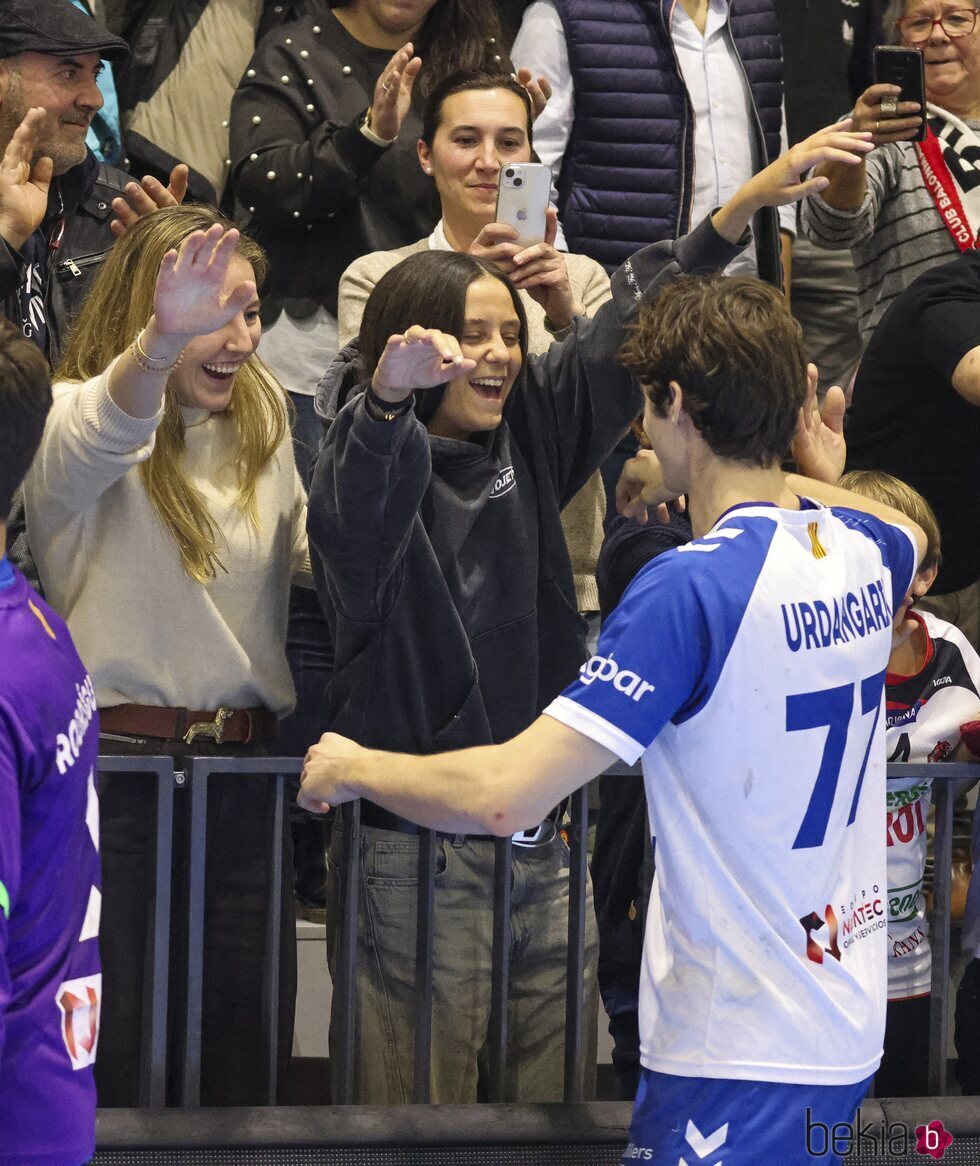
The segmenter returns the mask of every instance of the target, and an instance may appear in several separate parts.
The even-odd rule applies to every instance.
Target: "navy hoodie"
[[[529,357],[505,405],[503,422],[496,430],[462,441],[430,436],[412,411],[393,421],[375,421],[365,409],[354,349],[341,352],[318,387],[317,410],[329,426],[315,467],[309,499],[308,525],[314,576],[335,645],[336,667],[326,691],[326,719],[331,728],[369,747],[423,754],[507,740],[525,728],[572,679],[585,656],[584,625],[576,610],[571,568],[560,523],[560,510],[585,483],[642,407],[640,389],[615,360],[625,324],[638,306],[678,274],[720,270],[738,253],[705,222],[687,237],[646,247],[612,276],[613,297],[591,320],[577,319],[569,336],[542,355]]]

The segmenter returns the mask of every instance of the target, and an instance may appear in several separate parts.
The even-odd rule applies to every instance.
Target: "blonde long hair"
[[[78,383],[98,375],[130,344],[152,315],[155,283],[162,257],[195,230],[206,230],[217,222],[226,227],[234,226],[214,209],[199,204],[159,210],[141,219],[112,247],[75,323],[54,379]],[[162,418],[151,457],[138,467],[141,478],[155,512],[176,541],[186,574],[205,585],[224,567],[218,554],[218,533],[204,496],[187,478],[183,465],[185,430],[175,393],[168,383]],[[234,392],[225,416],[235,429],[234,461],[238,469],[238,503],[253,524],[257,524],[256,489],[258,478],[289,430],[286,394],[264,364],[253,354],[243,363],[235,377]],[[235,252],[252,266],[259,287],[268,272],[268,261],[259,244],[242,235]]]

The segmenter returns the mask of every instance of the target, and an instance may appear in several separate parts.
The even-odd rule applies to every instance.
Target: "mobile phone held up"
[[[926,106],[923,53],[919,49],[887,45],[877,45],[874,50],[874,83],[887,83],[899,86],[901,90],[899,102],[916,102],[920,106],[919,115],[923,120],[916,134],[907,140],[922,141],[926,135]]]
[[[507,164],[500,170],[495,221],[513,227],[518,233],[518,242],[523,248],[545,240],[546,229],[546,213],[549,203],[552,178],[550,166],[540,163]]]

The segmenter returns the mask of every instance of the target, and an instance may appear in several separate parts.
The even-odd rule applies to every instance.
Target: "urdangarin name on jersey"
[[[893,617],[891,607],[882,580],[876,580],[855,591],[849,591],[842,597],[834,598],[831,605],[820,599],[781,605],[787,644],[792,652],[803,649],[820,648],[848,642],[891,627]]]

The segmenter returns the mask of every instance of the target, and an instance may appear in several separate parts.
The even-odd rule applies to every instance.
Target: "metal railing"
[[[302,762],[293,758],[192,757],[183,771],[175,771],[170,757],[100,757],[100,771],[155,777],[157,830],[153,857],[154,889],[149,904],[139,1096],[141,1107],[163,1108],[168,1070],[166,1041],[169,988],[170,883],[175,791],[190,799],[187,983],[183,1057],[180,1069],[182,1107],[195,1109],[200,1103],[201,1065],[201,1017],[204,955],[206,812],[209,782],[248,774],[269,775],[275,790],[263,980],[262,1028],[267,1062],[267,1104],[275,1105],[278,1089],[278,1011],[282,883],[281,840],[285,822],[285,778],[299,774]],[[953,803],[952,784],[976,777],[976,768],[968,764],[889,764],[889,777],[932,780],[936,810],[934,904],[931,919],[932,967],[929,1056],[929,1094],[939,1097],[946,1093],[946,1046],[949,1015],[950,911]],[[583,1102],[583,1056],[589,1045],[584,1008],[588,802],[587,786],[572,795],[569,812],[570,877],[564,1075],[564,1102]],[[355,989],[359,885],[356,870],[361,827],[359,802],[342,807],[339,819],[347,868],[342,879],[341,928],[332,1004],[342,1018],[335,1027],[340,1095],[333,1098],[335,1105],[353,1102],[356,1011]],[[428,1102],[432,1033],[433,914],[435,897],[436,831],[420,830],[415,990],[417,1011],[413,1102]],[[503,1102],[507,1075],[507,1015],[512,841],[508,837],[495,842],[491,1015],[489,1035],[489,1101]],[[640,769],[617,763],[607,774],[637,780]]]

